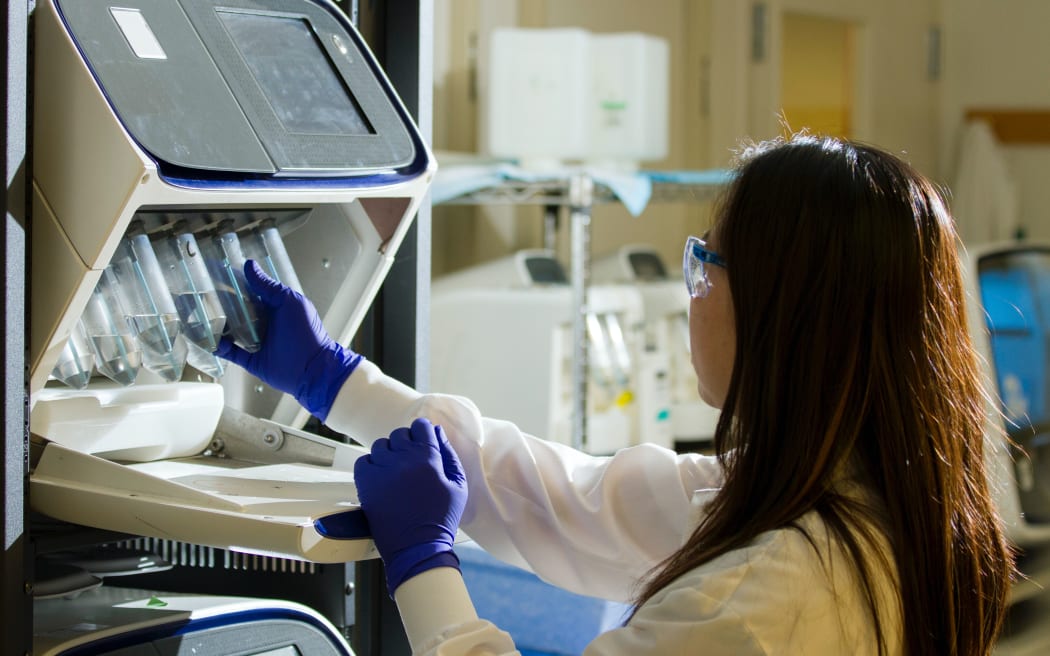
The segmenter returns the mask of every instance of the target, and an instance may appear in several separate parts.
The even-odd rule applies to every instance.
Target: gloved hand
[[[360,355],[334,341],[325,330],[313,304],[301,294],[271,278],[252,259],[245,263],[245,277],[249,291],[257,296],[261,302],[258,308],[267,321],[267,333],[258,352],[249,353],[237,346],[227,336],[221,339],[215,354],[233,362],[276,389],[293,395],[301,405],[318,418],[325,420],[340,388],[362,359]]]
[[[454,539],[467,498],[466,479],[457,456],[447,440],[440,426],[433,426],[427,419],[416,419],[409,428],[399,428],[373,444],[371,453],[360,457],[355,463],[354,474],[360,503],[371,528],[375,544],[386,567],[388,590],[391,597],[402,582],[429,569],[445,566],[459,568],[459,561],[453,550]]]

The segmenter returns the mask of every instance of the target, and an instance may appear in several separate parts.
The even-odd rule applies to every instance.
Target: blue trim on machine
[[[314,521],[314,527],[321,536],[332,539],[369,539],[373,536],[363,510],[358,509],[325,516]]]

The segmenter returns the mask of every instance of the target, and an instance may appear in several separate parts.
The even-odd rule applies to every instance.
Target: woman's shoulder
[[[815,512],[806,515],[793,525],[765,532],[748,544],[697,567],[671,584],[652,600],[657,604],[671,604],[679,608],[688,607],[701,618],[719,617],[722,621],[736,624],[767,649],[766,653],[854,653],[858,644],[875,644],[870,610],[855,570],[840,542],[828,530],[822,519]],[[883,579],[874,583],[882,590],[887,575],[876,569],[874,575]],[[842,645],[844,652],[826,651],[830,645]]]
[[[681,578],[678,583],[688,586],[698,586],[707,591],[718,591],[717,597],[724,600],[743,593],[750,588],[762,589],[768,584],[776,583],[776,589],[765,592],[766,597],[783,595],[793,597],[796,587],[807,590],[806,600],[816,600],[822,592],[834,593],[837,575],[825,565],[837,563],[837,544],[816,513],[810,513],[799,520],[796,524],[764,532],[746,545],[726,553],[696,568]]]

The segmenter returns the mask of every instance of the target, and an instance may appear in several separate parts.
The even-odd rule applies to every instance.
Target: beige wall
[[[767,0],[768,52],[777,53],[781,37],[779,15],[789,12],[853,21],[857,26],[857,75],[852,122],[854,136],[901,154],[924,172],[947,185],[953,180],[960,119],[967,108],[979,106],[1042,108],[1050,107],[1050,41],[1043,35],[1050,22],[1050,3],[1045,0],[826,0]],[[751,3],[738,0],[443,0],[436,0],[435,149],[476,152],[483,109],[477,101],[484,84],[486,34],[494,25],[577,26],[598,32],[639,31],[665,37],[671,45],[671,144],[668,158],[652,168],[704,168],[726,165],[743,138],[764,138],[778,134],[779,66],[774,56],[758,63],[751,59]],[[542,217],[538,207],[437,207],[434,216],[434,270],[436,275],[524,248],[542,246]],[[607,205],[594,209],[591,252],[595,258],[626,243],[642,241],[654,244],[673,267],[684,235],[702,231],[709,219],[709,204],[651,204],[641,217],[631,217],[622,207]],[[1050,224],[1044,208],[1050,207],[1050,149],[1043,146],[1008,147],[1006,157],[1019,185],[1022,220],[1031,236],[1050,240]],[[928,69],[928,39],[931,27],[942,27],[941,78],[931,78]],[[564,226],[557,241],[559,255],[567,262],[568,240]]]
[[[767,0],[766,59],[752,60],[752,3],[735,0],[711,0],[713,16],[713,79],[711,139],[714,162],[724,161],[742,138],[763,139],[781,133],[779,118],[780,63],[775,54],[781,49],[781,17],[786,12],[811,15],[853,22],[857,27],[853,130],[854,137],[905,155],[920,170],[936,176],[939,82],[927,78],[927,30],[937,22],[937,0]]]
[[[480,7],[477,0],[436,0],[435,5],[434,103],[433,147],[438,150],[468,153],[477,152],[477,126],[480,119],[477,98],[478,34],[482,10],[499,5],[515,21],[517,12],[515,4],[493,0]],[[473,207],[457,206],[435,206],[433,213],[432,271],[437,275],[500,254],[506,247],[503,235]],[[449,163],[438,156],[439,166]]]

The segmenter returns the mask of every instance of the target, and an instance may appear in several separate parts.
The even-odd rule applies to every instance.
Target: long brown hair
[[[967,331],[956,235],[940,190],[898,158],[866,145],[805,135],[749,146],[714,219],[718,250],[726,258],[738,340],[733,372],[715,437],[715,448],[725,470],[725,483],[685,545],[652,571],[637,599],[639,605],[689,570],[745,545],[764,531],[794,526],[802,515],[815,510],[845,547],[859,575],[883,654],[888,648],[882,619],[890,609],[879,608],[873,571],[895,565],[905,654],[987,655],[1002,623],[1014,563],[990,498],[983,457],[984,402],[977,357]],[[848,471],[879,500],[876,508],[841,494],[834,481]],[[880,533],[889,541],[893,564],[877,559]]]

